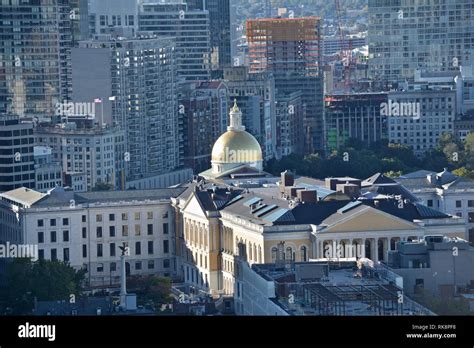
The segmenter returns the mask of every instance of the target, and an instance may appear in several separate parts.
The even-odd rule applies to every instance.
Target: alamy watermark
[[[55,112],[56,116],[69,117],[83,117],[91,119],[95,119],[96,109],[95,103],[85,102],[79,103],[81,102],[68,102],[64,101],[64,102],[55,104]]]
[[[324,257],[328,259],[352,258],[365,258],[365,245],[361,244],[354,244],[346,243],[348,244],[338,243],[330,243],[325,245],[324,250]]]
[[[416,102],[400,102],[389,100],[387,103],[385,102],[380,105],[380,116],[399,117],[410,117],[416,120],[420,119],[421,115],[421,107],[420,103]]]
[[[220,153],[220,161],[227,163],[247,163],[256,161],[260,155],[259,151],[255,150],[238,150],[230,149],[227,147]]]
[[[0,244],[0,258],[30,258],[34,261],[37,261],[39,256],[38,245],[33,244],[33,245],[10,244],[10,242],[6,242],[6,244]]]

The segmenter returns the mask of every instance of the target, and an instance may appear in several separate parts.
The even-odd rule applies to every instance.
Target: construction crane
[[[343,24],[342,13],[340,4],[340,0],[335,0],[336,13],[338,29],[340,38],[341,56],[342,61],[344,68],[343,74],[344,80],[344,88],[346,93],[351,92],[351,72],[353,64],[352,53],[352,41],[350,38],[346,38],[345,32],[343,30]]]

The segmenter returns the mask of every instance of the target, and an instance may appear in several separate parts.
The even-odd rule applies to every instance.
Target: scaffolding
[[[309,284],[304,286],[304,298],[306,303],[321,315],[343,316],[350,315],[403,315],[403,301],[399,301],[402,290],[391,284],[350,285],[339,285],[327,286],[320,284]]]
[[[254,73],[271,70],[275,73],[303,73],[304,76],[319,76],[319,72],[321,63],[321,19],[318,17],[307,17],[303,18],[278,18],[247,20],[247,33],[249,49],[250,68],[250,72]]]

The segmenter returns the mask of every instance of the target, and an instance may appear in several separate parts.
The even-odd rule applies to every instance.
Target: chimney
[[[360,188],[357,184],[349,183],[351,182],[347,182],[344,184],[338,184],[337,187],[337,191],[341,192],[349,196],[349,197],[356,198],[360,196]]]
[[[288,170],[282,173],[281,172],[281,177],[280,192],[283,193],[285,192],[285,188],[288,187],[294,186],[294,174]]]
[[[317,191],[315,190],[300,190],[298,191],[297,192],[297,197],[301,203],[308,204],[313,203],[317,203]]]

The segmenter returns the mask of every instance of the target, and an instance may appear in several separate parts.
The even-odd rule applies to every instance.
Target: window
[[[474,200],[468,200],[468,207],[474,207]]]
[[[50,234],[50,239],[51,243],[55,243],[57,241],[56,232],[57,231],[51,231]]]
[[[110,263],[110,272],[115,272],[117,267],[116,268],[116,264],[117,263],[114,262]]]
[[[115,237],[115,226],[109,226],[109,236],[111,237]]]
[[[140,236],[141,234],[141,226],[139,225],[135,225],[135,236]]]
[[[44,227],[44,221],[43,219],[39,219],[38,221],[37,219],[37,227]]]
[[[142,263],[139,261],[135,263],[135,269],[137,270],[141,270],[142,268]]]
[[[43,249],[39,249],[38,252],[38,257],[40,260],[44,260],[44,251]]]
[[[87,229],[88,228],[84,227],[82,229],[82,238],[85,238],[83,239],[87,238]]]
[[[427,203],[428,208],[429,207],[433,207],[433,200],[428,200]]]
[[[68,230],[64,230],[63,233],[63,242],[69,242],[69,232]]]
[[[104,271],[104,267],[102,263],[99,263],[97,267],[97,271],[98,273],[102,273]]]
[[[51,261],[56,261],[57,259],[57,250],[55,249],[51,249]]]
[[[63,226],[68,226],[69,224],[69,219],[67,218],[63,218],[62,221]]]
[[[135,212],[134,215],[134,219],[137,221],[139,221],[141,217],[140,214],[140,212]]]
[[[300,249],[300,254],[301,260],[302,262],[306,262],[307,258],[306,252],[306,248],[303,244]]]
[[[164,240],[163,243],[163,252],[165,253],[169,253],[169,242],[168,240]]]
[[[38,242],[39,244],[44,243],[44,232],[38,232]]]
[[[97,244],[97,257],[103,257],[103,245],[101,244]]]
[[[148,220],[152,220],[153,218],[153,212],[147,212],[147,218]]]
[[[470,223],[474,223],[474,212],[469,212],[468,215],[468,222]]]
[[[169,234],[168,223],[163,223],[163,234],[165,235]]]
[[[150,269],[150,270],[155,268],[155,265],[154,260],[149,260],[148,263],[148,269]]]
[[[153,224],[148,224],[147,227],[147,231],[148,235],[153,235]]]
[[[83,245],[82,248],[82,250],[83,258],[87,258],[87,245]]]
[[[99,226],[96,228],[96,232],[97,238],[102,238],[102,228],[103,227]]]
[[[137,255],[141,255],[141,242],[136,242],[135,245],[135,254]]]
[[[128,225],[123,225],[122,228],[122,236],[128,236]]]
[[[164,259],[163,262],[163,268],[167,269],[170,268],[170,260],[168,259]]]
[[[52,227],[56,226],[56,219],[50,219],[50,226]]]
[[[115,257],[116,255],[116,248],[115,243],[111,243],[110,246],[110,255],[111,257]]]
[[[82,221],[83,223],[87,222],[87,220],[86,215],[82,215]]]
[[[278,249],[275,247],[274,246],[271,250],[272,263],[274,263],[276,261]]]
[[[456,206],[457,208],[461,208],[462,206],[462,201],[458,200],[456,202]]]
[[[96,222],[101,222],[103,221],[103,217],[102,214],[97,214],[96,217]]]
[[[109,221],[115,221],[115,214],[109,214]]]
[[[154,245],[153,241],[149,241],[148,244],[148,254],[151,255],[154,253]]]
[[[294,261],[295,260],[295,256],[291,247],[287,247],[286,250],[285,256],[285,260],[290,260]]]
[[[126,213],[122,213],[122,221],[127,221],[128,219],[128,214]]]
[[[64,248],[63,251],[63,260],[64,262],[68,262],[70,260],[69,257],[69,248]]]

